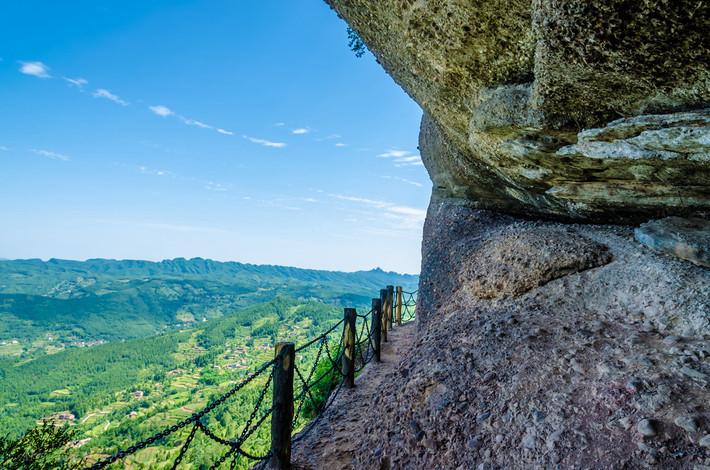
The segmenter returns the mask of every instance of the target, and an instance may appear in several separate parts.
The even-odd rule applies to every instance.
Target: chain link
[[[198,426],[194,425],[181,449],[172,466],[172,470],[176,470],[178,466],[182,460],[190,444],[195,436]]]
[[[263,456],[256,456],[244,451],[241,447],[244,443],[263,423],[272,412],[272,407],[252,425],[273,380],[275,359],[263,364],[239,383],[201,410],[145,439],[98,461],[88,467],[92,470],[102,469],[159,441],[193,423],[193,425],[171,468],[176,469],[186,454],[198,430],[211,440],[228,448],[226,452],[210,467],[217,468],[231,457],[230,468],[234,468],[240,456],[253,460],[264,460],[270,457],[270,452]],[[221,405],[268,369],[271,368],[268,378],[245,425],[239,438],[233,442],[216,435],[202,422],[202,418]],[[311,389],[335,370],[338,376],[344,377],[339,364],[342,359],[343,351],[344,331],[341,335],[336,354],[334,359],[330,349],[328,336],[345,322],[342,319],[325,332],[295,350],[299,352],[319,342],[318,352],[307,378],[304,378],[299,369],[295,367],[296,373],[302,383],[302,390],[298,398],[300,402],[294,418],[294,424],[299,417],[307,396],[314,405],[316,405]],[[360,367],[355,371],[360,371],[375,356],[369,319],[373,310],[363,315],[357,314],[363,321],[355,346],[359,355]],[[332,403],[342,387],[342,382],[330,395],[314,420],[295,438],[294,442],[303,438],[310,430]],[[327,371],[311,383],[314,374],[323,355],[324,350],[331,366]],[[416,305],[415,292],[403,292],[409,296],[402,304],[411,320],[415,315],[409,310]],[[363,344],[367,347],[363,355]]]

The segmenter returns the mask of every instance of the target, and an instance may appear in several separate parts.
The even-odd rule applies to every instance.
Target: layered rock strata
[[[690,0],[673,2],[573,1],[541,0],[529,1],[357,0],[327,0],[357,30],[384,68],[425,110],[421,135],[422,155],[436,187],[449,195],[469,198],[482,208],[499,209],[520,214],[594,221],[636,221],[653,216],[701,213],[710,209],[710,122],[707,108],[710,101],[710,47],[707,33],[710,5]]]

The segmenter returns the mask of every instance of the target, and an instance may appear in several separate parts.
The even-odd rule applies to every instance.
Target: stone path
[[[360,424],[367,422],[364,415],[372,412],[371,404],[373,399],[382,388],[381,384],[393,374],[397,373],[397,366],[401,358],[408,353],[416,332],[415,321],[390,331],[387,343],[382,342],[381,363],[370,362],[356,379],[356,387],[352,389],[342,388],[339,394],[321,419],[303,440],[294,445],[292,456],[292,461],[295,469],[327,469],[331,470],[353,468],[353,451],[357,446],[356,438],[364,432]]]

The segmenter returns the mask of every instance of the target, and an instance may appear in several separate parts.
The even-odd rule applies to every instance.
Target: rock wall
[[[558,0],[326,0],[360,35],[386,70],[424,109],[418,147],[435,187],[425,223],[417,317],[418,336],[411,350],[400,358],[394,373],[374,398],[364,431],[348,440],[354,460],[347,468],[475,468],[479,469],[536,468],[710,468],[710,280],[707,217],[710,212],[710,86],[709,3],[696,1]],[[652,216],[698,215],[692,219],[669,217],[636,229],[616,222],[639,222]]]
[[[710,467],[710,271],[682,260],[660,255],[633,240],[632,227],[533,221],[475,208],[467,199],[433,197],[427,218],[416,337],[407,347],[395,349],[408,326],[394,328],[381,363],[369,363],[354,390],[343,389],[316,429],[296,446],[300,468],[508,470],[513,469],[638,469],[648,468],[702,470]]]
[[[527,0],[471,2],[464,0],[327,0],[360,35],[389,74],[421,105],[425,112],[420,136],[422,156],[437,188],[447,195],[469,198],[480,207],[555,218],[603,221],[636,221],[650,216],[695,213],[710,210],[710,124],[707,108],[710,101],[710,47],[706,30],[710,15],[710,4],[693,0],[632,2],[621,0]]]

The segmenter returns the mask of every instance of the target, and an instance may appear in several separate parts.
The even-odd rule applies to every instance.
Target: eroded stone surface
[[[710,267],[710,220],[696,218],[688,219],[676,217],[669,217],[664,219],[651,221],[642,225],[634,231],[635,236],[638,241],[656,252],[667,254],[686,260],[701,266]]]
[[[710,383],[710,277],[705,269],[672,258],[653,255],[633,240],[631,227],[530,222],[477,209],[464,200],[433,199],[426,224],[423,271],[417,309],[419,331],[410,349],[400,351],[386,363],[367,366],[375,371],[380,366],[387,376],[366,399],[367,407],[343,394],[333,406],[344,419],[322,420],[312,438],[299,442],[294,454],[309,456],[306,468],[334,468],[329,456],[317,457],[325,446],[346,450],[336,467],[359,469],[405,469],[654,468],[695,469],[710,465]],[[570,232],[607,246],[615,258],[605,265],[560,277],[517,297],[481,299],[460,283],[461,265],[490,240],[514,230],[525,233],[534,229]],[[334,444],[330,436],[344,433],[353,430]]]
[[[578,133],[578,143],[561,148],[556,152],[559,156],[582,155],[589,158],[604,159],[648,160],[684,160],[694,162],[706,162],[710,160],[710,110],[660,115],[645,115],[613,121],[603,128],[588,129]]]
[[[425,110],[421,134],[423,158],[436,186],[451,196],[471,198],[478,206],[522,214],[599,221],[638,221],[651,217],[688,214],[710,210],[710,172],[707,104],[710,100],[710,52],[706,33],[710,4],[686,0],[674,2],[554,1],[374,0],[327,0],[357,30],[386,70]],[[636,135],[604,139],[622,130],[640,130]]]
[[[573,232],[544,226],[524,226],[520,228],[514,225],[498,233],[493,233],[472,255],[470,260],[462,260],[464,267],[460,281],[461,285],[472,294],[480,298],[495,298],[519,295],[560,277],[609,263],[612,257],[606,246],[588,239]]]
[[[474,263],[481,248],[502,234],[525,233],[536,230],[552,230],[583,237],[608,248],[613,260],[596,268],[570,274],[551,281],[518,297],[499,301],[514,302],[533,297],[558,309],[586,309],[596,314],[617,317],[633,314],[641,316],[650,327],[680,338],[687,335],[710,334],[710,271],[706,269],[672,257],[659,256],[647,250],[634,239],[633,228],[624,226],[569,224],[523,220],[491,211],[476,210],[475,205],[464,199],[443,198],[433,195],[424,229],[418,317],[425,322],[432,320],[431,314],[445,310],[452,292],[462,290],[474,297],[462,281],[461,273],[470,270],[466,263]],[[493,266],[486,274],[494,277],[501,276]]]
[[[567,218],[625,222],[641,221],[657,214],[688,214],[710,210],[710,112],[704,110],[663,115],[646,115],[615,121],[604,127],[575,132],[542,130],[529,127],[508,127],[485,131],[472,129],[468,141],[473,152],[461,151],[448,141],[444,129],[425,113],[420,133],[420,148],[423,160],[436,187],[452,196],[469,198],[482,208],[492,208],[525,215],[536,213]]]

